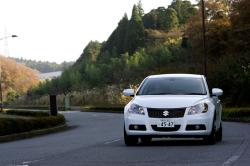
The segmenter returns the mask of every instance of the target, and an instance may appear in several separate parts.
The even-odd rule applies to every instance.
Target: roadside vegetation
[[[14,110],[7,110],[1,113],[0,114],[0,136],[22,133],[27,132],[43,129],[46,129],[54,127],[65,124],[65,119],[63,115],[54,116],[50,116],[47,112],[43,112],[35,111],[37,112],[32,111]]]
[[[101,43],[97,41],[90,41],[77,61],[71,67],[64,71],[61,77],[53,80],[44,82],[29,90],[26,96],[14,103],[19,104],[23,101],[29,101],[31,105],[40,104],[44,102],[45,95],[52,94],[58,94],[62,104],[64,96],[70,96],[73,105],[83,106],[84,105],[91,105],[95,106],[102,105],[124,105],[129,99],[123,97],[121,93],[124,88],[131,86],[136,88],[145,76],[153,74],[174,73],[186,73],[203,74],[203,58],[201,16],[200,3],[193,5],[188,1],[180,0],[173,0],[172,4],[167,7],[161,7],[152,10],[148,13],[144,13],[143,6],[140,2],[132,8],[131,19],[125,14],[107,40]],[[224,94],[222,98],[223,102],[226,107],[246,107],[250,106],[249,100],[250,96],[250,26],[249,22],[250,18],[250,10],[246,7],[250,6],[250,0],[206,0],[206,31],[208,63],[208,75],[207,79],[210,87],[218,87],[224,89]]]
[[[19,63],[24,65],[35,70],[36,70],[41,73],[46,73],[58,71],[63,71],[71,66],[75,62],[63,62],[59,64],[54,62],[50,62],[46,61],[46,62],[41,61],[31,60],[20,58],[14,58],[10,57],[10,59],[12,59]]]
[[[11,102],[18,98],[20,96],[24,94],[31,88],[38,84],[39,81],[38,78],[37,72],[23,65],[16,62],[15,61],[0,55],[1,77],[2,90],[3,98],[5,103]]]
[[[223,120],[227,121],[246,122],[250,122],[250,108],[227,108],[223,110],[223,114],[222,116]]]

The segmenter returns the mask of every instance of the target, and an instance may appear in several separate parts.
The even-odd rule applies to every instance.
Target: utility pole
[[[199,1],[201,2],[202,19],[202,25],[203,41],[203,71],[206,78],[207,76],[207,56],[206,41],[206,31],[205,16],[205,7],[204,0]]]

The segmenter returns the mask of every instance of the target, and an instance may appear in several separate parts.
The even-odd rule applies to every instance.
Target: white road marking
[[[9,166],[29,166],[29,164],[34,163],[39,161],[41,160],[33,160],[31,161],[25,161],[21,163],[23,164],[19,164],[15,165],[17,164],[11,165]]]
[[[223,163],[223,166],[226,166],[231,164],[239,159],[241,157],[239,155],[235,155],[231,157],[227,160],[227,161]]]
[[[245,139],[244,139],[241,144],[240,146],[232,156],[221,165],[224,166],[228,166],[233,165],[233,163],[237,161],[242,155],[243,153],[246,149],[248,147],[249,141],[248,141]]]
[[[39,161],[41,160],[33,160],[31,161],[27,161],[21,163],[23,164],[27,164],[34,163]]]
[[[116,139],[114,140],[105,142],[104,144],[106,145],[109,144],[120,141],[122,139]]]

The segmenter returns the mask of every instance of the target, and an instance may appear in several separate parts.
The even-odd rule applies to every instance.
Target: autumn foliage
[[[23,65],[16,62],[15,61],[0,55],[1,75],[3,93],[4,101],[7,101],[12,100],[16,97],[24,93],[39,82],[38,77],[38,73],[35,71]]]

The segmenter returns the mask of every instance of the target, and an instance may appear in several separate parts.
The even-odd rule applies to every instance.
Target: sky
[[[55,62],[60,63],[64,61],[74,61],[78,59],[87,43],[92,40],[105,41],[116,27],[119,21],[126,12],[130,18],[133,5],[138,3],[138,0],[0,0],[0,55],[36,60]],[[145,14],[152,9],[162,6],[167,7],[173,0],[141,0]],[[6,40],[1,40],[1,38],[10,35],[17,35],[17,38],[9,38]],[[196,0],[190,0],[194,3]]]

